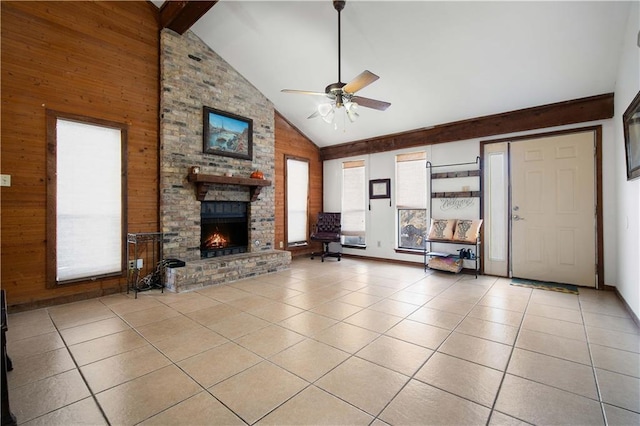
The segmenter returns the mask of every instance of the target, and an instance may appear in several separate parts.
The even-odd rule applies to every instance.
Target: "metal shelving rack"
[[[144,291],[153,288],[160,288],[162,292],[164,291],[165,279],[165,266],[163,260],[163,233],[157,232],[152,233],[128,233],[127,236],[127,293],[133,289],[136,299],[138,291]]]
[[[433,198],[479,198],[479,207],[478,217],[481,218],[482,198],[482,178],[481,180],[482,168],[481,160],[478,155],[475,162],[470,162],[438,165],[434,166],[428,160],[426,166],[428,170],[429,184],[429,208],[430,216],[433,214],[432,203]],[[477,177],[479,181],[479,191],[451,192],[442,192],[434,193],[432,190],[432,183],[433,179],[441,179],[464,178],[467,177]],[[475,243],[444,240],[435,240],[425,239],[424,250],[424,265],[425,271],[428,267],[428,261],[431,256],[428,254],[431,250],[432,243],[443,244],[452,244],[459,245],[474,246],[474,259],[466,259],[475,261],[474,273],[477,279],[480,269],[481,245],[480,237],[478,237]],[[478,169],[454,172],[433,173],[433,169],[437,168],[461,166],[467,166],[475,165]],[[458,257],[453,254],[452,257]]]

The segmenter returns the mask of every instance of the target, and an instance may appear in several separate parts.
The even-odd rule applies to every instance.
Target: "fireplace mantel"
[[[210,185],[215,184],[231,185],[244,186],[249,188],[251,201],[256,201],[261,191],[262,187],[271,186],[271,180],[249,178],[222,176],[213,175],[198,173],[197,174],[189,173],[187,177],[188,181],[196,184],[196,198],[200,201],[204,201]]]

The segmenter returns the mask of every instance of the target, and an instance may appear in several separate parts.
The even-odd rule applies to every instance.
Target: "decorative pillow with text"
[[[453,238],[453,234],[454,228],[456,221],[455,219],[431,219],[431,224],[428,236],[429,239],[438,240],[450,240]]]
[[[474,220],[467,220],[457,219],[455,227],[455,232],[453,236],[453,240],[458,241],[463,241],[473,243],[475,243],[478,237],[479,233],[482,223],[482,219]]]

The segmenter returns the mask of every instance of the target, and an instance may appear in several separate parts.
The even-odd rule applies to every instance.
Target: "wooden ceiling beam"
[[[211,1],[178,0],[180,1],[166,1],[159,10],[160,18],[160,23],[163,28],[168,28],[181,35],[183,34],[194,24],[212,7],[217,3],[217,0]]]
[[[545,128],[612,118],[614,114],[614,93],[599,95],[492,115],[444,124],[426,128],[320,148],[321,160],[328,160],[395,150],[406,148],[492,136]]]

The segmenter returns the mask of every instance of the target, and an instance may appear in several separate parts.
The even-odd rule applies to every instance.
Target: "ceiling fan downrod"
[[[338,13],[338,82],[341,83],[341,12],[345,6],[346,2],[345,0],[333,0],[333,4],[335,9]]]
[[[336,107],[340,108],[343,104],[342,88],[347,84],[341,82],[341,12],[344,8],[346,4],[346,0],[333,0],[333,4],[335,9],[338,13],[338,82],[330,85],[324,90],[328,93],[333,93],[336,98]]]

